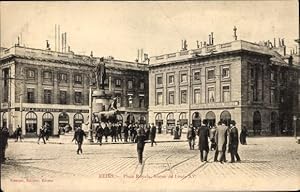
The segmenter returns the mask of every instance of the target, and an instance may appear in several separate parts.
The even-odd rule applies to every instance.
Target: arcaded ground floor
[[[216,125],[220,120],[224,120],[229,123],[231,119],[236,122],[236,126],[240,129],[244,126],[246,127],[250,135],[272,135],[277,136],[282,135],[289,136],[294,135],[294,131],[296,127],[300,127],[300,116],[295,121],[292,114],[280,113],[276,110],[257,108],[240,108],[236,107],[219,109],[195,109],[191,110],[178,108],[179,109],[174,109],[165,107],[160,109],[149,109],[149,122],[153,122],[158,126],[168,129],[170,129],[175,126],[178,125],[182,126],[192,124],[195,126],[199,126],[202,121],[209,125]]]

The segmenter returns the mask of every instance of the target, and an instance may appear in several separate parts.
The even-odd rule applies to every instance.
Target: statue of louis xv
[[[104,58],[100,58],[100,62],[96,64],[96,65],[93,71],[95,75],[96,79],[96,81],[97,89],[101,89],[104,90],[104,83],[106,79],[106,69],[105,65]]]

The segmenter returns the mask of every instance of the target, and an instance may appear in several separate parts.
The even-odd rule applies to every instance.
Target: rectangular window
[[[215,70],[213,69],[208,69],[207,72],[207,79],[210,80],[214,80],[215,78]]]
[[[215,102],[215,91],[214,87],[209,87],[208,90],[208,102],[211,103]]]
[[[77,84],[82,84],[82,75],[75,75],[74,78],[74,83]]]
[[[47,104],[51,104],[52,102],[52,91],[50,90],[45,89],[44,92],[44,103]]]
[[[116,94],[117,102],[117,107],[121,107],[122,105],[122,98],[120,93],[118,93]]]
[[[251,67],[251,73],[250,71],[251,75],[250,73],[251,76],[252,81],[253,80],[255,76],[254,67]]]
[[[230,76],[230,71],[228,66],[226,67],[222,67],[222,78],[229,78]]]
[[[162,85],[163,83],[162,77],[160,75],[158,78],[157,76],[156,84],[158,85]]]
[[[140,82],[140,89],[143,90],[145,86],[145,83],[144,82]]]
[[[27,78],[30,79],[35,79],[35,71],[34,70],[30,70],[30,68],[27,72]]]
[[[66,83],[67,81],[67,74],[63,73],[60,73],[59,76],[59,81],[63,83]]]
[[[139,96],[139,107],[142,108],[145,106],[144,101],[144,97]]]
[[[34,103],[35,102],[34,95],[34,89],[32,88],[27,88],[27,102],[30,103]]]
[[[117,87],[121,87],[121,80],[120,79],[116,79],[115,82],[115,86]]]
[[[186,104],[187,102],[187,90],[182,90],[181,93],[181,104]]]
[[[128,107],[133,107],[133,95],[128,95]]]
[[[200,89],[195,89],[194,92],[194,104],[200,104],[201,100],[201,94]]]
[[[48,71],[44,71],[43,74],[44,81],[52,81],[52,72]]]
[[[75,103],[82,103],[82,93],[77,91],[75,91]]]
[[[229,102],[230,100],[230,86],[223,86],[222,90],[223,88],[222,97],[223,95],[222,100],[224,102]]]
[[[200,71],[195,71],[194,74],[194,80],[196,81],[200,81],[201,77]]]
[[[133,81],[132,80],[128,80],[128,89],[133,89]]]
[[[156,101],[156,105],[162,105],[163,100],[163,96],[162,92],[157,92]]]
[[[67,100],[66,95],[67,97],[67,92],[65,91],[60,91],[60,104],[67,104]]]
[[[187,82],[187,74],[181,74],[180,78],[180,82],[183,83]]]
[[[174,104],[175,99],[174,98],[174,91],[169,91],[168,100],[168,104]]]
[[[276,90],[272,89],[270,91],[270,103],[273,104],[275,103],[275,91]]]
[[[270,74],[271,81],[274,81],[275,80],[274,76],[274,72],[272,70]]]
[[[174,75],[170,75],[169,77],[168,75],[168,84],[174,84]]]

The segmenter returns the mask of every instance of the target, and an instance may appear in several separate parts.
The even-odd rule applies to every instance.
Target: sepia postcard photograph
[[[141,192],[236,191],[300,191],[300,65],[299,0],[218,1],[4,1],[0,1],[0,185],[1,192],[103,192],[133,191]]]

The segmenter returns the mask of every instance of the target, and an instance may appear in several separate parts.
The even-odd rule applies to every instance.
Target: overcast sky
[[[10,47],[17,42],[17,36],[22,33],[23,42],[26,46],[36,48],[45,48],[45,40],[48,39],[53,50],[55,39],[55,24],[60,24],[60,32],[67,32],[68,44],[75,53],[89,55],[92,49],[94,56],[113,56],[118,59],[132,61],[137,58],[137,49],[143,48],[145,52],[152,56],[178,51],[181,47],[181,39],[187,39],[188,49],[196,48],[196,40],[203,41],[208,41],[208,35],[213,31],[216,44],[233,41],[233,27],[237,26],[237,34],[239,39],[255,42],[262,40],[271,40],[275,37],[285,38],[288,48],[295,47],[294,39],[299,38],[299,23],[298,0],[292,1],[256,1],[252,2],[232,1],[195,1],[189,2],[185,1],[163,2],[138,2],[134,1],[126,2],[6,2],[0,2],[1,13],[1,46]]]

